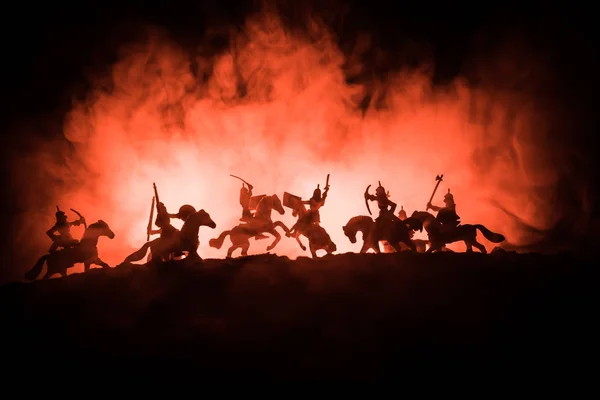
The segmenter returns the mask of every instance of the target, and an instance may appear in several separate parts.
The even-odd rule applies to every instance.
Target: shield
[[[257,209],[256,208],[259,203],[266,195],[263,194],[263,195],[252,196],[250,199],[249,204],[249,209],[253,211]]]
[[[301,206],[301,197],[293,195],[287,192],[284,192],[283,198],[283,202],[282,203],[284,207],[287,207],[294,210],[298,209],[299,206]]]

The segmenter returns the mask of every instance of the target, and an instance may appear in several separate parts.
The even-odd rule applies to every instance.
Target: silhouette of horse
[[[72,247],[64,248],[54,252],[46,254],[39,259],[32,269],[25,273],[25,279],[32,281],[36,279],[42,271],[44,264],[47,263],[47,271],[42,279],[48,279],[57,274],[67,277],[67,269],[72,267],[78,263],[84,263],[86,273],[90,269],[92,264],[101,266],[106,269],[111,267],[99,258],[97,246],[99,237],[104,236],[113,239],[115,235],[106,222],[100,220],[87,227],[79,243]]]
[[[463,241],[467,248],[466,252],[472,252],[474,247],[478,249],[481,253],[487,254],[485,246],[476,240],[478,229],[486,239],[493,243],[500,243],[505,240],[505,236],[491,231],[483,225],[479,224],[470,224],[460,225],[445,232],[442,225],[437,218],[430,213],[425,211],[415,211],[410,218],[415,218],[420,220],[429,236],[430,246],[427,253],[441,250],[444,245],[459,241]]]
[[[267,247],[267,251],[271,250],[278,244],[281,239],[281,235],[276,231],[275,227],[281,227],[285,233],[289,233],[289,229],[280,221],[272,222],[271,215],[272,210],[276,210],[279,214],[283,215],[285,211],[279,198],[276,194],[272,195],[263,197],[258,204],[253,218],[248,224],[239,224],[230,230],[223,231],[217,238],[209,239],[209,245],[214,248],[219,249],[221,248],[226,237],[229,236],[232,244],[227,253],[227,258],[231,258],[234,251],[240,248],[242,256],[247,256],[250,245],[250,238],[262,233],[268,233],[275,237],[274,241]]]
[[[404,220],[398,220],[394,223],[390,224],[386,224],[384,231],[379,233],[375,232],[375,221],[369,216],[356,216],[351,218],[343,228],[344,233],[353,244],[357,242],[356,234],[362,231],[363,245],[359,253],[366,253],[369,249],[373,249],[377,253],[381,253],[379,242],[384,240],[397,252],[403,251],[399,243],[403,243],[412,251],[417,251],[417,247],[410,237],[410,230],[418,231],[422,231],[423,225],[421,221],[415,218],[408,218]]]
[[[202,260],[197,251],[199,244],[198,234],[201,226],[207,226],[213,229],[216,228],[216,224],[205,210],[202,209],[189,215],[186,219],[181,229],[176,231],[174,235],[166,238],[160,237],[145,243],[141,248],[130,255],[124,261],[125,264],[142,260],[146,255],[148,249],[150,249],[150,256],[148,262],[166,261],[172,258],[174,254],[186,254],[190,259],[197,260]]]

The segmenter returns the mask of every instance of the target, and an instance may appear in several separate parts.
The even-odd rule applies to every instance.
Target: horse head
[[[202,209],[197,212],[197,213],[200,218],[199,219],[199,225],[202,226],[206,226],[211,228],[214,229],[216,228],[216,224],[212,219],[208,213],[203,209]]]
[[[337,247],[335,243],[334,242],[330,240],[328,247],[328,252],[332,253],[337,251]]]
[[[272,210],[276,210],[280,215],[284,215],[285,213],[282,203],[278,196],[276,194],[272,194],[274,195],[270,196],[271,202],[271,208]]]
[[[342,227],[344,232],[345,236],[347,236],[351,243],[353,243],[353,244],[357,242],[356,233],[356,232],[350,229],[349,229],[347,225],[346,225]]]
[[[87,238],[91,236],[97,238],[101,236],[105,236],[110,239],[114,239],[115,233],[111,230],[109,226],[106,222],[102,220],[98,220],[98,221],[88,226],[84,234],[84,238]]]

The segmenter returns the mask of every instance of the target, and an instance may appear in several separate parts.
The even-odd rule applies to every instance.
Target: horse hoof
[[[300,248],[304,251],[305,251],[308,249],[304,246],[303,246]]]

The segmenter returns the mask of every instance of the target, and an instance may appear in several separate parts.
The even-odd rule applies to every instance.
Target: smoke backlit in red
[[[393,200],[410,214],[415,210],[424,210],[439,173],[445,176],[433,203],[440,205],[448,187],[453,192],[463,223],[480,223],[505,235],[511,243],[524,243],[529,239],[502,213],[489,203],[492,198],[530,223],[542,227],[551,223],[550,200],[538,197],[539,187],[551,187],[555,181],[550,159],[539,157],[549,151],[544,143],[533,145],[541,130],[532,130],[534,116],[525,98],[515,115],[511,97],[499,97],[459,80],[444,88],[434,88],[427,71],[399,71],[386,81],[385,110],[370,109],[364,114],[356,107],[366,91],[362,85],[347,85],[342,66],[347,60],[325,27],[316,25],[310,38],[286,31],[276,17],[264,16],[248,21],[245,32],[237,35],[230,50],[209,60],[186,52],[157,34],[132,49],[112,68],[113,90],[96,89],[84,103],[75,104],[64,125],[64,135],[75,146],[76,154],[47,173],[70,177],[40,213],[24,229],[35,241],[40,254],[50,245],[38,225],[52,225],[54,204],[79,210],[91,222],[103,218],[117,235],[114,240],[100,239],[100,256],[113,266],[145,242],[154,181],[157,185],[161,199],[172,213],[185,203],[207,211],[217,224],[216,230],[201,227],[199,254],[205,258],[224,258],[229,241],[219,250],[208,247],[208,240],[239,223],[241,212],[238,197],[241,183],[228,175],[237,174],[254,185],[254,195],[289,192],[307,198],[331,174],[329,198],[321,213],[322,225],[328,230],[340,253],[360,250],[361,242],[351,245],[341,228],[353,216],[367,214],[363,196],[366,186],[381,181]],[[273,252],[292,257],[306,255],[294,240],[284,237]],[[192,71],[192,60],[210,75],[206,83],[198,82]],[[253,242],[250,254],[263,253],[270,240]],[[288,209],[283,217],[274,212],[273,217],[291,227],[295,221]],[[237,90],[239,75],[248,82],[246,95],[241,99]],[[481,238],[488,250],[495,246]]]

